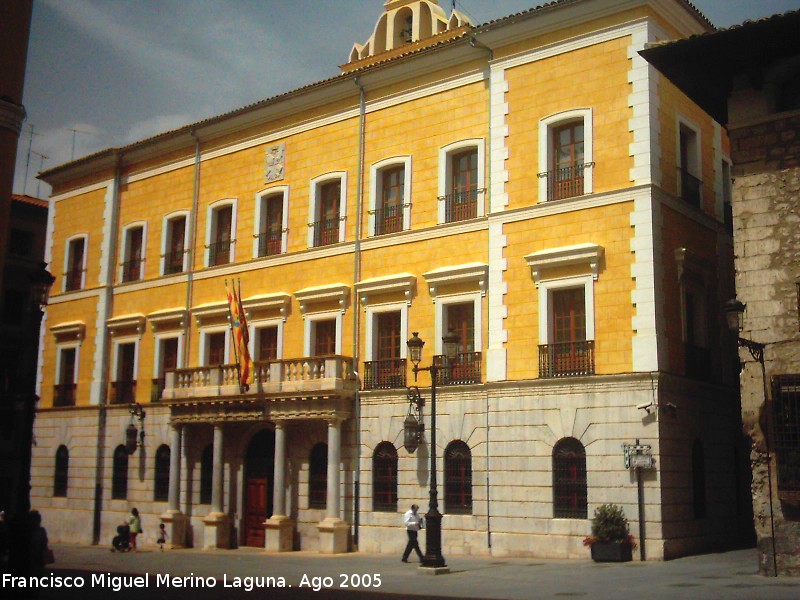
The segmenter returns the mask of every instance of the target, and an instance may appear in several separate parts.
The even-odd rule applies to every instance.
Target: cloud
[[[154,136],[163,133],[177,129],[198,120],[196,117],[188,113],[165,115],[159,115],[133,124],[124,135],[123,145],[134,143]]]

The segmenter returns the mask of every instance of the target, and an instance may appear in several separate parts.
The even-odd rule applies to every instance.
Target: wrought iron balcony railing
[[[184,260],[185,250],[178,250],[166,253],[164,256],[164,269],[165,275],[176,274],[184,271]]]
[[[73,383],[71,384],[60,384],[54,386],[53,406],[57,407],[74,406],[76,398],[77,384]]]
[[[110,387],[109,404],[131,404],[135,402],[136,384],[136,380],[125,380],[119,381],[111,382]]]
[[[219,240],[208,245],[209,257],[208,266],[224,265],[230,263],[231,245],[236,240]]]
[[[538,177],[547,179],[547,201],[550,201],[580,196],[584,194],[584,175],[585,169],[593,166],[593,163],[576,162],[574,164],[548,171],[543,173],[539,173]]]
[[[470,384],[481,383],[481,376],[482,352],[467,352],[457,354],[455,358],[449,361],[445,355],[437,355],[433,357],[433,362],[439,369],[437,376],[436,384],[441,386]]]
[[[126,282],[137,281],[141,279],[142,265],[142,258],[133,258],[122,263],[122,277],[121,281]]]
[[[150,402],[157,402],[161,400],[165,387],[166,380],[165,376],[160,378],[153,378],[151,384],[151,393]]]
[[[374,214],[375,231],[374,235],[381,235],[391,233],[395,233],[403,230],[403,210],[404,206],[400,204],[388,205],[371,212]]]
[[[333,244],[339,242],[340,217],[333,217],[320,220],[308,225],[313,228],[313,247],[318,247]]]
[[[283,230],[279,228],[270,228],[268,231],[262,232],[256,236],[258,239],[258,256],[261,257],[277,255],[282,253],[282,246]]]
[[[450,223],[475,218],[477,217],[478,195],[484,191],[473,186],[471,188],[440,197],[439,200],[445,202],[445,222]]]
[[[701,180],[691,174],[683,167],[678,167],[680,176],[681,190],[681,198],[690,205],[696,208],[701,208],[701,192],[702,184]]]
[[[589,375],[595,374],[594,340],[586,340],[543,345],[539,345],[539,377],[563,377]]]
[[[386,359],[388,360],[370,361],[364,361],[364,371],[363,386],[365,390],[390,389],[406,387],[406,359]]]
[[[67,291],[74,291],[82,289],[83,285],[83,275],[86,269],[76,268],[63,273],[66,280],[65,289]]]

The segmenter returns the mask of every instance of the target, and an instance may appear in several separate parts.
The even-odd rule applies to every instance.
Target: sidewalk
[[[157,574],[166,573],[173,577],[213,577],[212,590],[199,583],[173,592],[176,597],[204,598],[208,597],[339,598],[354,591],[362,592],[356,598],[375,598],[388,594],[425,597],[517,599],[576,597],[622,600],[692,599],[795,600],[800,597],[800,578],[767,578],[756,574],[756,551],[752,549],[690,557],[667,562],[636,562],[616,564],[526,558],[446,557],[451,573],[438,576],[419,575],[418,565],[401,563],[398,555],[353,554],[321,556],[315,552],[266,553],[253,549],[206,551],[192,549],[160,551],[151,547],[135,553],[111,553],[107,547],[55,545],[56,563],[52,566],[54,574],[80,574],[87,579],[82,595],[54,589],[39,596],[49,598],[92,597],[88,572],[111,574],[149,574],[147,589],[133,589],[137,597],[169,598],[171,586],[156,583]],[[279,585],[281,580],[290,587],[284,590],[264,589],[224,588],[223,583],[237,583],[237,577],[273,577],[272,585]],[[94,589],[106,597],[113,591],[108,580]],[[113,593],[114,598],[127,597],[124,593]],[[247,580],[239,579],[239,585],[247,585]],[[261,580],[251,580],[257,586]]]

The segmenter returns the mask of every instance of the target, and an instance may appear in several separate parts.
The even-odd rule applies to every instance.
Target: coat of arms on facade
[[[285,143],[272,145],[267,147],[265,161],[265,182],[268,183],[284,179],[285,155]]]

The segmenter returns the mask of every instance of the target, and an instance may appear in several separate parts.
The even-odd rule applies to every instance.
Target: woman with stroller
[[[135,552],[137,548],[137,542],[136,542],[138,534],[142,533],[141,521],[139,515],[138,509],[133,507],[128,522],[130,530],[130,549]]]

